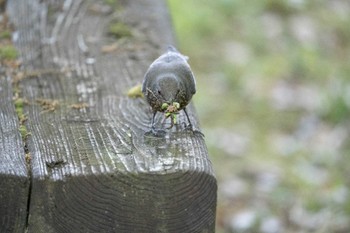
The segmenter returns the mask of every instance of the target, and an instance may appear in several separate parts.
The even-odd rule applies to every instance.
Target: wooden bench
[[[0,232],[44,232],[48,233],[81,232],[172,232],[177,233],[192,232],[214,232],[217,186],[203,137],[184,130],[183,122],[187,121],[182,111],[179,116],[179,124],[164,137],[158,138],[144,135],[149,130],[152,113],[144,99],[127,97],[126,92],[133,86],[142,82],[143,76],[150,63],[163,52],[167,45],[175,43],[165,1],[149,0],[117,1],[62,0],[12,0],[7,2],[7,14],[14,29],[13,34],[14,44],[19,51],[21,64],[17,69],[0,68],[0,79]],[[192,104],[189,113],[194,126],[199,128]],[[162,114],[157,114],[157,124],[161,127],[163,120]]]

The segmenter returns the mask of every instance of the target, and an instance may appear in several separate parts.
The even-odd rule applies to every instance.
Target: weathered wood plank
[[[216,183],[203,138],[185,131],[181,122],[187,122],[182,112],[179,117],[180,124],[163,138],[145,137],[144,133],[149,130],[152,114],[150,108],[143,99],[129,99],[125,94],[130,87],[141,82],[148,65],[160,54],[167,45],[174,42],[164,1],[150,0],[120,1],[116,10],[100,1],[60,1],[10,0],[8,4],[9,15],[17,31],[15,44],[21,52],[22,62],[22,79],[19,84],[22,97],[30,101],[26,107],[28,118],[26,125],[31,135],[25,143],[32,157],[31,170],[32,183],[28,227],[28,232],[214,232],[215,223]],[[107,34],[112,21],[124,24],[124,30],[130,30],[132,37],[113,38]],[[105,45],[113,45],[116,49],[107,53],[102,51]],[[196,128],[196,120],[191,107],[190,116]],[[160,125],[162,120],[159,113],[157,120]]]
[[[0,67],[0,161],[0,232],[23,232],[26,226],[27,208],[27,203],[29,191],[29,176],[28,178],[25,159],[24,146],[19,130],[19,124],[13,101],[13,95],[11,78],[7,76],[4,69]]]

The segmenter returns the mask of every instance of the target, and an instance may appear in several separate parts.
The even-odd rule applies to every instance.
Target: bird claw
[[[190,131],[195,135],[198,135],[202,137],[206,137],[205,136],[201,131],[194,129],[192,124],[187,124],[189,125],[185,126],[185,130]]]
[[[166,135],[166,131],[164,130],[158,129],[154,129],[156,128],[152,127],[151,130],[146,132],[145,135],[146,136],[162,137],[164,137]]]

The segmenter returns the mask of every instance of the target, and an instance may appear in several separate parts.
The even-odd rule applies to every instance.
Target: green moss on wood
[[[14,101],[15,106],[15,110],[19,120],[19,130],[23,139],[25,139],[29,134],[25,125],[24,126],[24,122],[28,119],[27,118],[26,114],[24,114],[24,105],[28,103],[27,100],[26,100],[22,98],[16,98]]]
[[[28,133],[27,129],[25,125],[20,125],[19,130],[21,134],[23,140],[24,139],[25,139],[28,134]]]
[[[143,85],[140,84],[136,85],[128,90],[127,95],[128,97],[133,98],[142,98],[144,97],[141,88],[142,90],[142,86]]]
[[[0,39],[11,39],[11,32],[8,30],[3,30],[5,31],[1,31],[0,34]]]
[[[126,24],[119,22],[113,22],[115,23],[111,23],[109,27],[108,32],[109,35],[118,39],[125,37],[131,37],[132,35],[132,33],[130,29]]]
[[[105,3],[110,6],[114,8],[117,8],[119,4],[119,1],[117,0],[104,0]]]
[[[0,46],[0,60],[13,60],[17,58],[18,57],[18,53],[15,47],[11,45],[2,45],[4,46]]]
[[[109,5],[113,5],[116,4],[117,0],[104,0],[105,3]]]
[[[22,112],[23,112],[23,107],[25,102],[26,102],[25,100],[21,98],[18,98],[14,100],[16,111],[19,110]]]
[[[19,118],[19,119],[23,118],[24,114],[23,111],[24,103],[25,101],[21,98],[16,98],[14,102],[15,106],[15,109],[17,114]]]

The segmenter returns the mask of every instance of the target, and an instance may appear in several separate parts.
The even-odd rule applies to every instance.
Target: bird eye
[[[161,95],[162,94],[160,90],[158,90],[158,94]]]

